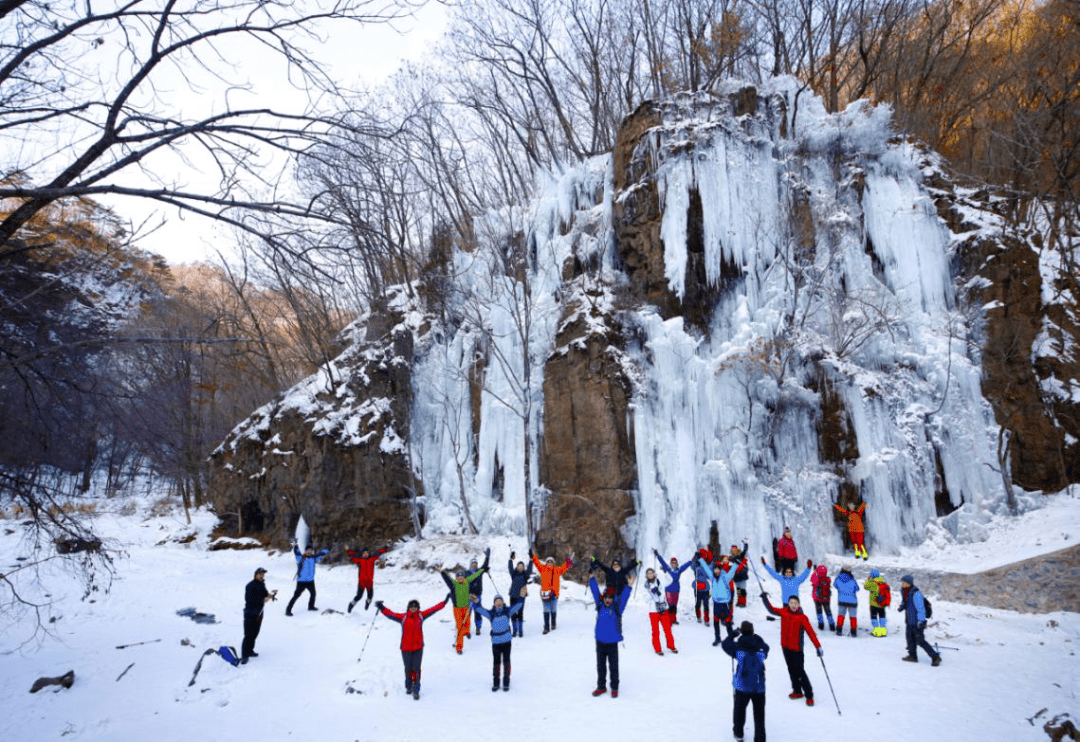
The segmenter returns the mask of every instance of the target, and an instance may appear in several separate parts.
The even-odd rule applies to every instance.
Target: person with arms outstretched
[[[367,597],[364,607],[365,611],[369,608],[373,597],[374,568],[377,561],[388,549],[380,548],[374,554],[366,547],[357,552],[350,550],[347,553],[351,561],[358,567],[358,585],[356,595],[348,604],[348,610],[350,614],[357,603],[361,600],[366,591]]]
[[[501,595],[496,595],[490,610],[481,605],[479,596],[472,595],[473,611],[489,619],[493,658],[493,692],[500,688],[500,666],[502,670],[502,690],[509,691],[510,683],[510,663],[513,631],[512,624],[515,615],[523,609],[524,603],[520,602],[510,607],[506,606]]]
[[[298,566],[296,579],[297,581],[295,591],[286,608],[285,615],[292,616],[292,607],[305,589],[309,592],[308,611],[317,611],[316,605],[315,570],[317,563],[330,553],[330,549],[325,548],[316,554],[312,546],[308,545],[302,554],[298,546],[295,542],[292,549]]]
[[[445,568],[439,572],[451,592],[456,630],[455,648],[458,655],[463,653],[464,638],[467,636],[471,638],[470,610],[472,605],[470,589],[470,584],[480,579],[484,573],[485,568],[480,568],[468,576],[464,571],[458,571],[453,578]],[[485,552],[485,564],[487,563],[490,553],[490,547]]]
[[[672,625],[678,624],[677,617],[677,608],[679,600],[681,585],[680,585],[682,573],[693,566],[692,559],[680,567],[678,559],[673,556],[670,560],[670,566],[665,564],[662,556],[654,549],[654,553],[662,569],[666,572],[670,579],[670,583],[665,587],[665,594]]]
[[[527,585],[533,571],[534,566],[531,560],[527,567],[524,562],[514,563],[515,552],[511,551],[508,563],[508,569],[511,582],[510,587],[510,604],[511,608],[518,604],[524,604],[527,596]],[[524,611],[522,607],[512,619],[512,636],[523,637]]]
[[[819,657],[823,656],[823,649],[806,615],[801,609],[799,599],[793,595],[785,606],[779,610],[772,606],[768,599],[768,593],[762,593],[761,597],[768,612],[781,620],[781,644],[792,687],[789,698],[796,699],[805,698],[808,706],[814,706],[813,688],[805,671],[803,648],[803,635],[806,634],[816,648]]]
[[[546,635],[557,628],[557,611],[561,576],[573,566],[573,560],[568,557],[562,565],[556,565],[553,557],[548,557],[544,562],[540,561],[535,550],[531,550],[530,555],[541,579],[541,596],[544,619],[544,628],[542,633]]]
[[[424,644],[423,631],[423,622],[433,614],[443,609],[450,598],[450,594],[443,601],[421,611],[419,601],[415,599],[408,601],[406,613],[396,613],[385,607],[381,599],[375,602],[376,608],[386,617],[398,622],[402,625],[402,636],[400,646],[404,665],[405,691],[418,701],[420,696],[421,678],[421,668]]]
[[[622,628],[622,616],[632,591],[633,577],[631,575],[619,595],[615,596],[605,591],[602,596],[595,577],[590,577],[589,586],[592,593],[597,612],[594,635],[596,644],[597,686],[591,695],[595,697],[605,694],[608,688],[607,677],[609,669],[611,694],[613,698],[618,697],[620,684],[619,665],[619,643],[623,641]]]

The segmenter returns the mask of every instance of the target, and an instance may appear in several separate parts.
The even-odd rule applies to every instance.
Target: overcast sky
[[[447,23],[447,10],[440,2],[429,2],[415,17],[398,20],[393,23],[366,26],[360,31],[354,24],[338,24],[328,29],[319,50],[319,59],[330,67],[336,80],[351,88],[372,87],[388,78],[405,60],[419,60],[443,34]],[[100,200],[137,226],[144,222],[155,225],[165,219],[165,225],[137,243],[142,249],[161,255],[174,264],[215,258],[216,251],[228,252],[236,239],[230,228],[193,215],[180,216],[176,210],[166,210],[156,204],[135,199],[102,199]],[[288,86],[280,59],[247,57],[229,78],[233,82],[249,82],[251,92],[229,91],[229,102],[233,107],[257,104],[282,110],[304,109],[304,98]],[[216,185],[212,172],[202,173],[197,163],[185,164],[179,157],[169,156],[151,164],[155,177],[213,191]],[[178,85],[176,95],[190,96],[192,106],[224,108],[225,87],[192,93],[185,90],[186,86]]]

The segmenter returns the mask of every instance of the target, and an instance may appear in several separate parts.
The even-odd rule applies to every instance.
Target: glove
[[[487,556],[489,556],[491,551],[490,547],[488,547],[487,549],[486,547],[485,554]]]
[[[806,563],[808,568],[811,568],[813,565],[813,563],[811,559],[807,559],[807,561]]]
[[[823,648],[819,647],[816,651],[818,658],[823,657],[824,652]]]
[[[926,621],[922,621],[918,623],[918,629],[921,631],[926,629],[927,623]]]
[[[766,561],[764,556],[762,556],[761,559],[761,563],[764,565],[766,565]]]
[[[589,559],[590,563],[592,563],[596,561],[595,557],[594,556],[590,556]]]
[[[374,604],[379,611],[383,610],[384,606],[383,601],[379,600],[376,600]]]
[[[509,557],[510,560],[513,561],[515,557],[515,552],[511,551]]]

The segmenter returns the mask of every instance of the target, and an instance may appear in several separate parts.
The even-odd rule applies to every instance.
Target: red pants
[[[864,531],[853,532],[849,531],[849,535],[854,546],[864,547]]]
[[[463,648],[463,640],[466,635],[471,635],[471,623],[469,619],[470,610],[467,606],[463,608],[453,607],[454,618],[457,629],[456,640],[456,651],[461,652]]]
[[[666,612],[652,612],[649,614],[652,631],[652,643],[655,652],[661,652],[661,647],[659,629],[662,625],[665,636],[667,648],[670,650],[676,650],[671,628],[671,614]]]

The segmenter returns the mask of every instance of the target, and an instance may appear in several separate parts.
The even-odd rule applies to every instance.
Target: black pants
[[[619,690],[619,668],[618,643],[605,643],[596,641],[597,669],[597,689],[607,690],[607,671],[610,666],[611,683],[611,690],[615,691]]]
[[[783,648],[783,654],[787,667],[792,687],[792,692],[798,694],[800,693],[811,699],[813,698],[813,689],[804,668],[804,655],[802,651]]]
[[[373,585],[358,585],[358,589],[353,601],[354,604],[358,604],[366,591],[369,602],[373,598]]]
[[[402,651],[402,656],[404,665],[405,683],[405,688],[408,693],[413,689],[414,683],[419,686],[421,674],[421,668],[423,649],[413,651]]]
[[[872,622],[874,619],[885,620],[886,618],[886,612],[884,607],[878,607],[871,605],[870,608],[870,614]]]
[[[713,610],[714,632],[716,640],[720,640],[720,628],[721,622],[725,627],[727,636],[733,635],[732,622],[732,608],[731,603],[723,603],[713,601]]]
[[[314,581],[297,581],[296,588],[294,594],[287,606],[286,613],[291,613],[293,606],[304,590],[308,590],[310,594],[308,605],[309,610],[315,610],[316,589]]]
[[[260,632],[262,620],[263,616],[261,610],[255,614],[250,614],[245,609],[243,622],[244,632],[241,654],[242,658],[246,658],[252,656],[254,652],[256,640]]]
[[[923,648],[931,658],[940,656],[926,640],[923,630],[919,629],[917,625],[906,624],[906,635],[908,656],[917,657],[917,647]]]
[[[493,682],[497,685],[499,681],[500,671],[500,664],[502,668],[503,685],[509,684],[510,672],[510,662],[512,642],[508,641],[503,643],[492,643],[493,665]]]
[[[733,715],[733,732],[735,737],[742,738],[745,724],[747,704],[753,703],[754,733],[753,742],[766,742],[765,719],[765,693],[747,693],[737,690],[735,692]]]
[[[711,597],[709,589],[704,590],[695,590],[695,613],[698,618],[701,618],[702,608],[704,611],[704,620],[709,622],[709,616]]]

